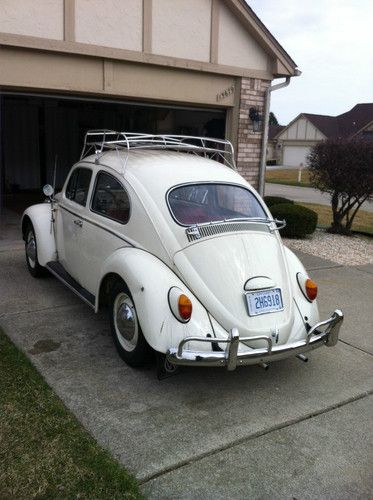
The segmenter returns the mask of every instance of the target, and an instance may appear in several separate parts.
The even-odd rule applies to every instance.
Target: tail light
[[[312,280],[311,279],[307,279],[305,285],[306,292],[308,299],[312,301],[316,299],[318,290],[317,284]]]
[[[183,293],[180,289],[176,287],[172,287],[169,291],[168,296],[168,300],[171,311],[176,318],[181,322],[185,323],[189,321],[191,317],[193,308],[192,303],[188,296]]]
[[[300,288],[303,294],[307,300],[311,302],[315,300],[317,296],[318,288],[316,283],[312,280],[303,274],[298,272],[297,277],[297,281]]]

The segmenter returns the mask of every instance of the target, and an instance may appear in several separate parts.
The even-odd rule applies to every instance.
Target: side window
[[[66,190],[66,197],[71,200],[83,206],[87,205],[86,204],[92,172],[86,168],[76,168],[70,178]]]
[[[97,175],[96,183],[91,206],[92,211],[124,224],[128,222],[130,215],[130,204],[128,194],[121,184],[112,176],[103,172],[99,172]]]

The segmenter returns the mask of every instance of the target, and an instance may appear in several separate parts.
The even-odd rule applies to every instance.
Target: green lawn
[[[354,219],[352,230],[357,231],[368,233],[373,235],[373,213],[363,210],[359,210]],[[313,210],[317,212],[318,216],[318,225],[326,227],[330,226],[332,221],[332,210],[330,206],[317,204],[312,204],[300,202],[297,202],[297,204],[302,205]]]
[[[266,169],[266,182],[278,184],[292,185],[297,186],[307,187],[311,187],[309,180],[309,174],[307,169],[302,169],[301,180],[300,184],[298,181],[298,169],[288,169],[270,170]]]
[[[0,330],[0,498],[77,499],[142,499],[136,480],[113,459],[108,452],[104,451],[65,407],[22,352],[20,352]]]

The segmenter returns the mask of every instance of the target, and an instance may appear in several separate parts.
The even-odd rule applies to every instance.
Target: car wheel
[[[150,361],[152,352],[143,335],[139,322],[135,306],[131,294],[123,282],[117,282],[114,286],[111,293],[110,308],[110,323],[115,345],[120,356],[127,364],[133,367],[137,367],[142,366]]]
[[[37,278],[41,277],[45,275],[45,269],[40,265],[38,261],[37,250],[37,243],[34,229],[31,223],[29,223],[26,229],[25,236],[25,247],[26,261],[28,269],[30,273],[33,277]]]

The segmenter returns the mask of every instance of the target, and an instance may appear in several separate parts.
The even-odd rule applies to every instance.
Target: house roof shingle
[[[277,134],[281,132],[285,127],[286,126],[280,125],[274,125],[270,124],[269,126],[268,133],[268,140],[273,140]]]
[[[328,138],[351,138],[363,128],[373,121],[373,103],[361,103],[356,105],[349,111],[334,117],[332,116],[304,113],[301,114],[306,118]]]

